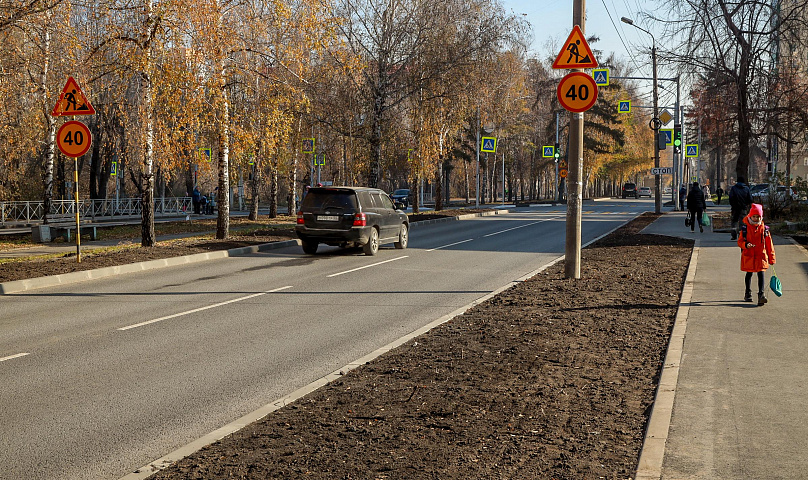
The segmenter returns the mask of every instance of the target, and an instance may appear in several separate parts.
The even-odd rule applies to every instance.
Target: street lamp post
[[[655,38],[652,33],[634,24],[633,20],[626,17],[621,17],[621,21],[638,29],[650,35],[652,39],[652,47],[653,85],[653,112],[652,128],[654,131],[654,166],[659,169],[660,161],[659,150],[657,144],[657,140],[660,124],[658,118],[658,100],[657,77],[657,66]],[[661,175],[655,175],[655,213],[661,213]]]

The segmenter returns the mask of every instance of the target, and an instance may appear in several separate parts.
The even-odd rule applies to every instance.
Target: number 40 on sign
[[[571,112],[578,113],[588,110],[593,106],[597,99],[598,93],[598,89],[597,85],[592,77],[582,72],[572,72],[562,79],[557,88],[557,96],[560,103],[565,109]]]

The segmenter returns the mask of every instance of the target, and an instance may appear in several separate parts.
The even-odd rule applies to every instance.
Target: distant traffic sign
[[[555,155],[555,147],[553,146],[543,146],[543,158],[553,158]]]
[[[212,158],[212,153],[211,148],[207,147],[200,147],[199,150],[200,159],[205,161],[210,162]]]
[[[61,116],[90,115],[95,114],[95,111],[81,90],[74,78],[70,75],[63,89],[58,100],[51,113],[52,116]]]
[[[562,178],[566,178],[568,175],[568,171],[566,168],[563,168],[559,169],[559,176]]]
[[[481,144],[481,152],[490,153],[496,153],[497,137],[483,137]]]
[[[598,88],[593,78],[582,72],[571,72],[561,80],[557,88],[557,96],[560,104],[567,110],[571,112],[578,113],[588,110],[593,106],[597,99],[598,93]]]
[[[315,139],[313,138],[306,138],[302,139],[302,152],[305,153],[314,153],[315,151]]]
[[[630,113],[631,109],[631,102],[629,101],[619,101],[618,112],[621,113]]]
[[[596,85],[601,86],[609,86],[609,69],[596,69],[592,71],[592,75]]]
[[[594,68],[598,65],[580,27],[575,25],[572,31],[564,44],[562,49],[555,60],[552,66],[553,69],[571,69]]]
[[[116,176],[117,174],[117,162],[115,161],[114,160],[111,164],[110,175],[112,176]]]
[[[673,168],[671,167],[656,167],[651,169],[651,173],[654,175],[672,174],[673,172]]]
[[[698,157],[699,155],[699,145],[697,144],[687,144],[686,147],[686,157]]]
[[[665,134],[666,140],[666,145],[672,145],[673,141],[673,129],[660,129],[658,133]]]
[[[674,118],[671,114],[667,109],[663,109],[658,118],[662,121],[663,124],[668,124]]]
[[[88,127],[81,122],[73,120],[65,123],[57,132],[57,143],[58,147],[65,156],[74,158],[83,156],[90,148],[92,141],[92,136]]]

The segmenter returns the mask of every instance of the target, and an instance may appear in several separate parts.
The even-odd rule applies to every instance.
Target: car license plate
[[[333,215],[319,215],[321,216],[317,216],[317,220],[320,221],[337,221],[339,220],[339,216]]]

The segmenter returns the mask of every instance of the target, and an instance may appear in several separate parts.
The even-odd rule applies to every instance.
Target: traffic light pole
[[[556,112],[556,128],[554,161],[555,163],[555,189],[554,198],[556,202],[560,202],[559,177],[559,164],[560,160],[559,145],[559,112]]]

